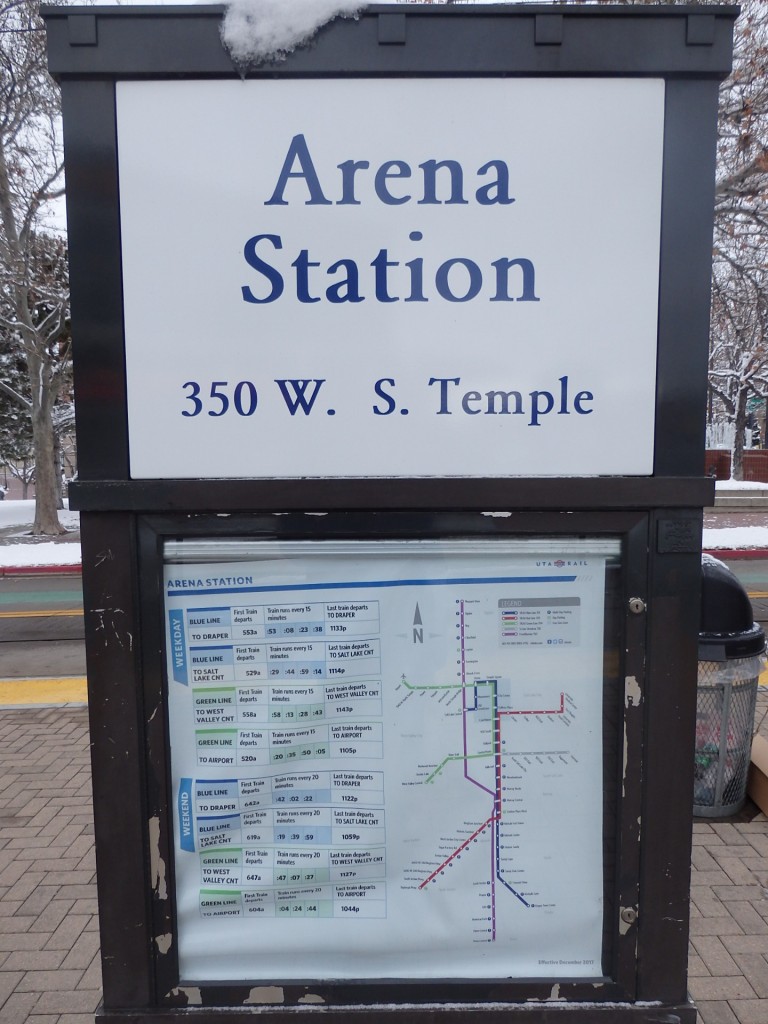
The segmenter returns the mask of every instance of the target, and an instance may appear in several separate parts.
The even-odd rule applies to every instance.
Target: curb
[[[36,576],[55,575],[81,575],[81,564],[76,563],[69,565],[40,565],[18,566],[0,566],[0,577]]]
[[[704,548],[703,553],[722,560],[731,560],[768,559],[768,549],[764,548],[756,549],[720,549]]]

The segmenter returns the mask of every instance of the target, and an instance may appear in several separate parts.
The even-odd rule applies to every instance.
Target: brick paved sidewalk
[[[93,1024],[93,1013],[101,997],[86,708],[0,709],[0,1024]],[[690,990],[699,1007],[701,1024],[768,1024],[768,818],[751,807],[735,821],[694,823],[692,874]],[[761,691],[761,703],[768,703],[768,694]]]
[[[700,820],[694,823],[691,898],[691,943],[689,961],[689,990],[698,1007],[701,1024],[768,1024],[768,818],[761,813],[750,821],[704,823]]]
[[[699,820],[694,824],[692,862],[691,908],[691,939],[689,963],[689,989],[699,1009],[700,1024],[768,1024],[768,819],[749,803],[744,813],[730,821],[709,823]],[[755,721],[756,730],[768,739],[768,688],[761,686],[758,691]]]
[[[93,1024],[93,1013],[100,999],[100,972],[92,817],[90,763],[87,730],[87,708],[43,708],[0,711],[0,1024]]]

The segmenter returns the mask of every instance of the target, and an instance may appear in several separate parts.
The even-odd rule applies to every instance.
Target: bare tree
[[[54,405],[67,375],[69,357],[66,258],[63,242],[57,246],[42,226],[47,203],[63,194],[63,168],[57,134],[59,91],[47,73],[45,35],[36,0],[0,0],[0,237],[0,325],[24,355],[29,383],[28,394],[22,395],[0,379],[0,389],[28,406],[32,424],[36,485],[36,507],[33,533],[54,535],[64,532],[57,515],[60,475],[55,452]]]
[[[716,189],[714,223],[711,332],[710,341],[710,407],[714,415],[734,424],[736,438],[732,461],[732,475],[741,480],[743,451],[749,399],[768,395],[768,0],[741,0],[741,14],[735,26],[733,72],[720,89]],[[685,5],[689,0],[629,0],[639,4],[677,3]],[[556,0],[562,4],[591,2],[610,3],[614,0]],[[703,4],[717,4],[719,0],[697,0]]]
[[[735,33],[734,71],[721,90],[718,139],[718,168],[716,188],[710,364],[710,385],[715,411],[719,408],[734,426],[735,438],[731,473],[737,480],[743,476],[743,450],[749,398],[768,396],[768,180],[768,6],[760,0],[745,0]]]
[[[716,260],[713,277],[712,322],[709,381],[713,397],[734,427],[734,441],[732,453],[732,476],[738,480],[743,477],[743,454],[750,398],[768,395],[768,312],[765,288],[742,268],[726,260]]]

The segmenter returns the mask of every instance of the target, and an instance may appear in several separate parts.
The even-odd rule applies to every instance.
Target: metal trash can
[[[753,621],[751,604],[745,589],[735,575],[723,563],[705,554],[702,558],[701,623],[699,636],[694,795],[693,814],[708,817],[724,817],[738,812],[745,803],[758,681],[764,663],[765,637],[763,629]]]

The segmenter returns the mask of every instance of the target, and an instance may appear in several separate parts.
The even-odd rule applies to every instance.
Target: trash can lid
[[[752,606],[746,590],[738,579],[723,563],[708,555],[703,555],[699,647],[699,660],[727,660],[755,656],[763,653],[765,646],[765,635],[763,629],[753,621]]]

